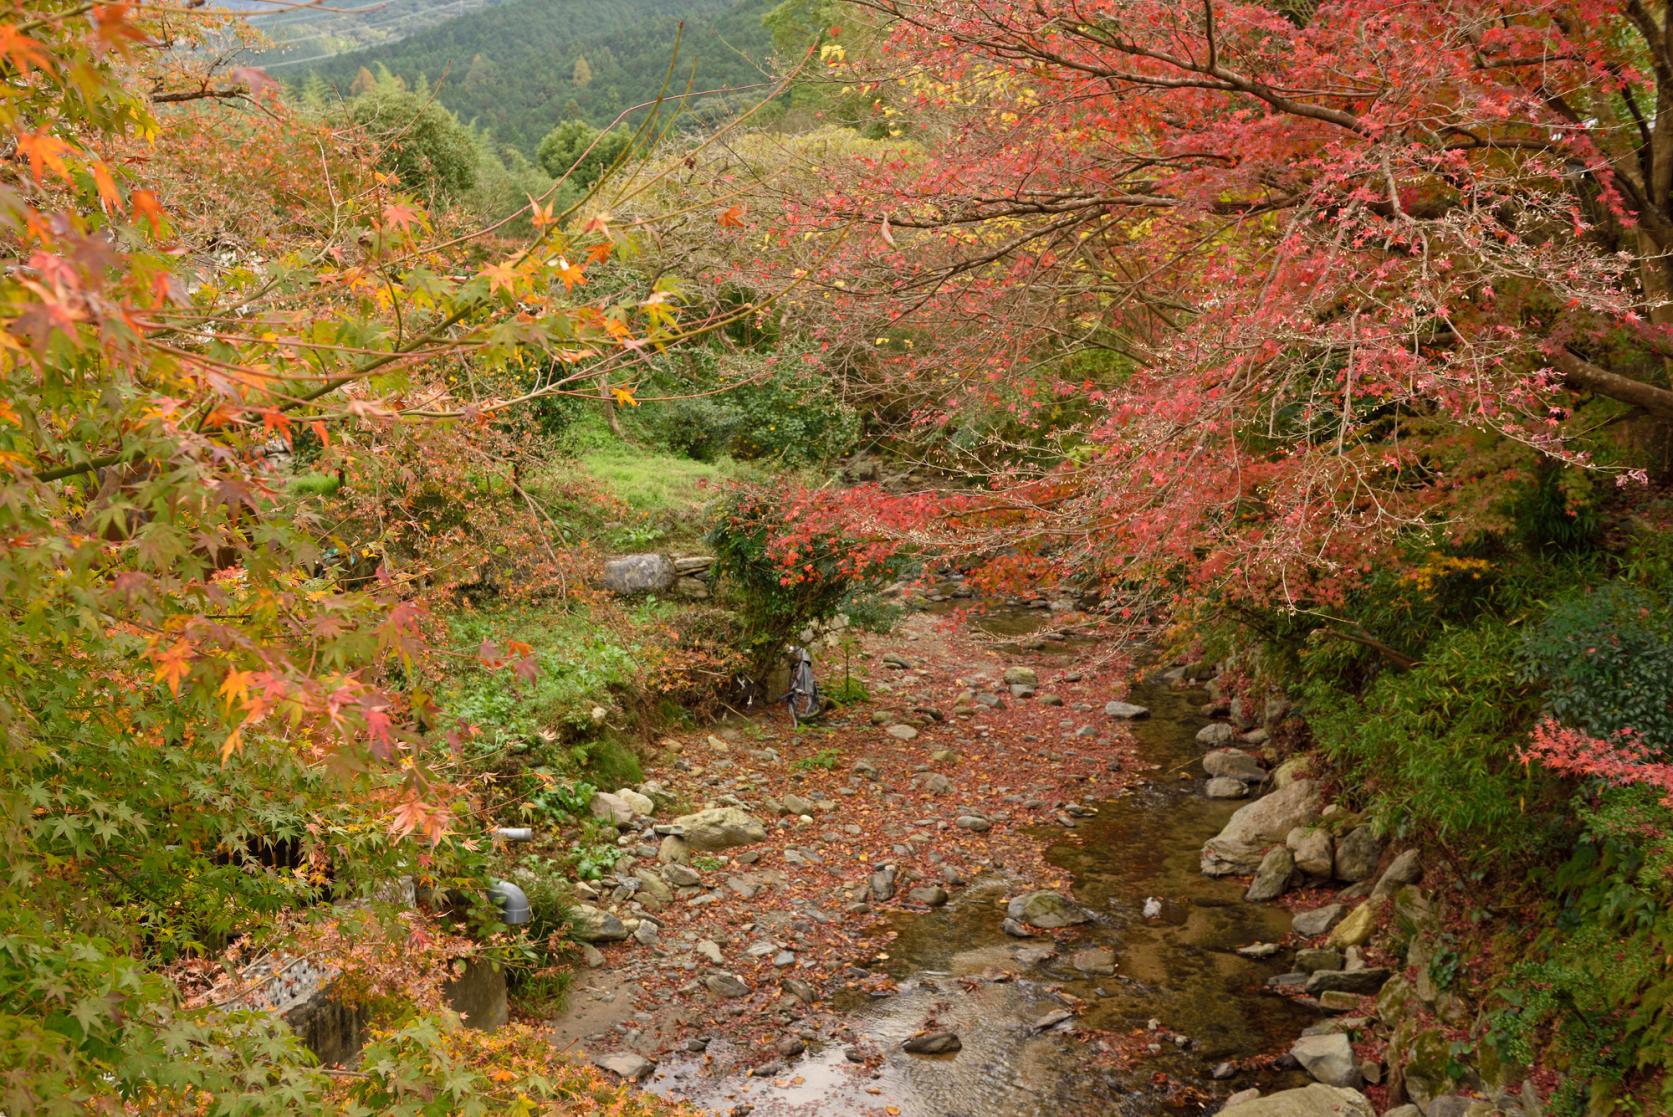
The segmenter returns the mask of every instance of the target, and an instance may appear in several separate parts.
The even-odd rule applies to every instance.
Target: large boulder
[[[1282,845],[1292,828],[1311,824],[1319,816],[1320,798],[1317,784],[1309,780],[1297,780],[1286,787],[1246,805],[1233,814],[1220,833],[1204,845],[1201,855],[1201,870],[1211,876],[1251,874],[1257,869],[1267,849],[1274,845]]]
[[[1291,1046],[1290,1053],[1313,1078],[1324,1085],[1335,1087],[1356,1087],[1364,1081],[1348,1037],[1342,1032],[1301,1037]]]
[[[681,831],[685,846],[691,850],[704,851],[721,850],[764,840],[766,833],[764,825],[746,812],[736,807],[720,807],[700,811],[674,819],[672,824]]]
[[[636,814],[632,806],[618,794],[600,791],[595,793],[589,803],[589,812],[594,818],[621,826],[631,825]]]
[[[1056,929],[1087,922],[1091,919],[1088,914],[1061,895],[1050,891],[1036,891],[1013,898],[1009,903],[1007,913],[1008,919],[1040,929]]]
[[[1220,1117],[1375,1117],[1375,1111],[1369,1101],[1356,1090],[1314,1083],[1300,1089],[1294,1089],[1229,1105],[1220,1112]]]
[[[1232,725],[1224,723],[1215,723],[1205,726],[1199,730],[1195,738],[1198,743],[1210,746],[1226,746],[1236,737],[1236,731]]]
[[[1150,712],[1147,707],[1123,701],[1110,701],[1104,706],[1104,711],[1108,716],[1123,720],[1138,720],[1150,717]]]
[[[1308,876],[1319,879],[1329,879],[1334,869],[1334,842],[1329,832],[1320,827],[1302,827],[1291,831],[1285,843],[1294,852],[1297,869]]]
[[[622,556],[608,560],[604,566],[603,585],[610,592],[624,596],[666,592],[673,586],[678,576],[674,562],[667,555],[646,553]]]

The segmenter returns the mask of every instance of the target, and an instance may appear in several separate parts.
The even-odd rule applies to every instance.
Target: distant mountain
[[[283,9],[261,0],[219,0],[216,6],[245,12],[253,24],[274,40],[277,48],[260,56],[260,64],[280,77],[289,68],[321,62],[347,51],[392,43],[455,18],[489,7],[504,0],[349,0],[345,3],[335,2],[321,6]]]
[[[667,72],[681,22],[686,26],[673,91],[682,91],[695,70],[693,89],[735,88],[761,82],[771,42],[761,20],[778,0],[430,0],[394,0],[363,20],[379,22],[362,34],[402,35],[396,39],[311,59],[299,39],[287,52],[259,60],[278,76],[297,84],[313,73],[347,97],[359,70],[382,66],[413,85],[422,77],[454,113],[531,154],[545,132],[565,119],[582,118],[602,127],[628,107],[653,99]],[[432,19],[455,4],[472,6],[424,27],[400,22],[404,19]],[[350,34],[334,23],[333,36]]]

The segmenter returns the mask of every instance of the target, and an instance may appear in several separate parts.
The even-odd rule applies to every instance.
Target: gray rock
[[[1390,972],[1383,968],[1368,967],[1356,970],[1324,971],[1315,972],[1309,977],[1306,988],[1308,993],[1315,996],[1326,991],[1344,992],[1362,996],[1376,994],[1390,978]]]
[[[1311,974],[1320,971],[1339,971],[1343,969],[1344,961],[1341,952],[1329,949],[1301,949],[1296,952],[1294,960],[1295,969]]]
[[[1416,1105],[1408,1103],[1385,1111],[1384,1117],[1423,1117],[1421,1110]]]
[[[1233,1106],[1240,1105],[1257,1100],[1261,1097],[1261,1091],[1257,1088],[1252,1087],[1234,1093],[1227,1098],[1225,1104],[1228,1109]],[[1227,1112],[1224,1108],[1221,1112]]]
[[[1297,780],[1286,787],[1240,808],[1228,821],[1220,833],[1206,843],[1201,853],[1201,869],[1206,875],[1217,876],[1254,872],[1269,846],[1283,842],[1291,829],[1309,824],[1317,818],[1319,807],[1319,789],[1312,780]]]
[[[719,807],[697,812],[675,819],[674,824],[682,829],[684,836],[683,841],[690,849],[702,851],[727,849],[764,840],[766,832],[762,823],[737,807]]]
[[[624,941],[628,936],[628,931],[620,919],[614,915],[591,905],[577,904],[570,911],[572,937],[585,943]]]
[[[599,791],[595,793],[589,803],[589,812],[594,818],[620,826],[631,825],[635,816],[634,808],[617,794]]]
[[[1036,688],[1032,686],[1023,684],[1011,684],[1008,689],[1012,697],[1020,699],[1031,698],[1036,692]]]
[[[790,793],[783,796],[780,802],[782,813],[798,816],[806,815],[810,816],[814,814],[816,807],[812,801],[794,793]]]
[[[809,983],[800,979],[787,977],[783,979],[782,986],[786,992],[805,1004],[812,1004],[816,998],[815,990]]]
[[[728,998],[742,997],[749,993],[749,987],[736,975],[722,971],[718,971],[703,977],[703,984],[712,992],[720,996]]]
[[[1294,870],[1294,856],[1286,847],[1278,846],[1268,851],[1261,860],[1250,886],[1245,895],[1246,901],[1259,902],[1275,899],[1286,890]]]
[[[1067,1009],[1058,1009],[1050,1011],[1033,1021],[1030,1026],[1030,1030],[1036,1034],[1048,1031],[1074,1018],[1074,1012]]]
[[[1079,972],[1097,976],[1112,976],[1116,970],[1116,962],[1114,950],[1108,947],[1098,946],[1084,948],[1074,952],[1070,959],[1070,964]]]
[[[954,786],[948,777],[940,773],[932,773],[925,777],[923,785],[926,790],[934,794],[948,794],[954,791]]]
[[[1214,777],[1207,780],[1205,786],[1205,796],[1210,799],[1231,800],[1248,798],[1249,785],[1242,780],[1223,777]]]
[[[694,887],[702,885],[702,879],[699,873],[684,864],[671,863],[662,868],[662,876],[670,884],[676,887]]]
[[[1026,966],[1036,966],[1052,960],[1059,954],[1056,946],[1048,943],[1043,945],[1022,947],[1016,948],[1013,953],[1018,962]]]
[[[680,576],[675,581],[670,591],[674,597],[686,600],[697,601],[709,599],[710,593],[707,584],[699,578],[687,576]]]
[[[1434,1097],[1428,1104],[1424,1117],[1466,1117],[1474,1104],[1474,1100],[1458,1095],[1449,1094]],[[1483,1105],[1483,1112],[1491,1112],[1491,1106]]]
[[[1033,938],[1033,933],[1026,925],[1015,919],[1008,917],[1002,922],[1002,929],[1005,934],[1018,938]]]
[[[721,947],[712,940],[701,940],[695,947],[696,953],[708,961],[717,965],[721,963],[723,959]]]
[[[1233,726],[1223,723],[1215,723],[1203,727],[1196,735],[1195,739],[1198,743],[1211,746],[1223,746],[1228,744],[1236,737],[1236,732]]]
[[[1289,1090],[1248,1100],[1229,1100],[1227,1107],[1220,1111],[1219,1117],[1375,1117],[1375,1112],[1368,1099],[1354,1089],[1338,1088],[1318,1083],[1299,1089]]]
[[[1106,715],[1122,720],[1139,720],[1149,717],[1151,711],[1146,707],[1122,701],[1112,701],[1105,704],[1104,711]]]
[[[913,726],[902,723],[889,725],[885,731],[889,736],[902,741],[910,741],[916,738],[919,734],[918,730]]]
[[[1381,856],[1382,844],[1369,825],[1362,825],[1350,831],[1336,842],[1334,870],[1337,879],[1347,882],[1363,881],[1371,877]]]
[[[632,1052],[618,1052],[597,1057],[593,1061],[595,1065],[628,1081],[637,1081],[649,1075],[656,1065],[653,1061]]]
[[[666,865],[684,865],[690,862],[690,847],[682,836],[670,834],[663,838],[658,848],[657,855],[657,861]]]
[[[892,866],[885,866],[873,872],[869,881],[869,892],[872,899],[880,902],[892,899],[896,891],[896,869]]]
[[[1253,757],[1239,749],[1222,748],[1212,750],[1204,755],[1202,762],[1205,772],[1212,777],[1228,778],[1258,784],[1266,779],[1267,773]]]
[[[931,907],[938,907],[946,904],[949,899],[949,895],[945,889],[936,885],[929,885],[911,889],[908,894],[908,900],[916,904],[920,904]]]
[[[1296,913],[1292,920],[1292,930],[1299,934],[1311,937],[1326,933],[1339,923],[1346,913],[1345,905],[1333,903],[1324,907]]]
[[[990,831],[993,823],[984,817],[976,815],[961,815],[955,820],[955,824],[958,828],[978,833]]]
[[[673,586],[678,575],[674,562],[667,555],[646,553],[622,556],[608,560],[605,564],[603,578],[604,588],[615,594],[626,596],[665,592]]]
[[[1089,914],[1056,892],[1040,890],[1024,894],[1011,899],[1007,907],[1008,918],[1030,926],[1042,929],[1056,929],[1091,921]]]
[[[950,1031],[932,1031],[911,1037],[903,1043],[903,1049],[909,1053],[931,1055],[947,1054],[959,1051],[962,1045],[958,1036]]]
[[[1328,831],[1315,827],[1297,827],[1285,842],[1295,852],[1297,868],[1305,874],[1316,879],[1328,879],[1334,871],[1335,855],[1333,838]]]
[[[1348,1037],[1340,1033],[1324,1035],[1303,1036],[1292,1045],[1290,1053],[1308,1074],[1324,1085],[1335,1087],[1356,1087],[1362,1083],[1362,1077]]]
[[[1414,849],[1408,849],[1398,854],[1378,880],[1372,891],[1373,896],[1391,895],[1399,890],[1402,886],[1418,882],[1422,877],[1422,870],[1419,852]]]
[[[626,804],[633,812],[635,817],[649,817],[654,814],[656,809],[654,801],[650,797],[630,788],[621,788],[614,793],[616,797]]]
[[[1025,686],[1034,687],[1038,685],[1038,674],[1033,668],[1022,666],[1012,666],[1004,670],[1003,681],[1007,686]]]

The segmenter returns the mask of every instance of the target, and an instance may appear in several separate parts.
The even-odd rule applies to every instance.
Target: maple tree
[[[259,915],[411,873],[434,888],[481,891],[480,805],[458,777],[457,751],[469,734],[434,704],[433,608],[478,582],[517,593],[565,589],[573,560],[554,551],[540,498],[523,483],[541,455],[524,428],[531,404],[564,396],[631,400],[648,355],[723,325],[750,309],[689,306],[672,274],[645,277],[628,266],[635,244],[602,216],[531,197],[486,226],[386,167],[393,137],[297,110],[262,73],[230,66],[206,43],[225,17],[190,0],[140,6],[18,0],[0,24],[0,238],[11,261],[0,281],[0,834],[10,852],[1,888],[0,952],[15,971],[0,1002],[0,1107],[16,1112],[76,1111],[126,1096],[159,1111],[232,1105],[293,1111],[330,1088],[272,1023],[229,1023],[213,1011],[179,1006],[171,988],[139,962],[215,951]],[[483,648],[483,668],[527,675],[527,645]],[[296,860],[291,874],[245,869],[279,853]],[[246,1055],[223,1065],[203,1053],[228,1043]],[[415,931],[409,961],[427,949]]]
[[[1024,4],[858,0],[874,47],[847,55],[840,27],[829,28],[821,62],[894,140],[824,172],[811,184],[759,192],[734,250],[756,276],[811,273],[796,302],[831,353],[866,351],[864,372],[893,390],[904,436],[957,428],[972,411],[1009,413],[1052,452],[1034,457],[1008,446],[983,501],[959,500],[914,534],[993,554],[1038,576],[1076,574],[1110,596],[1145,602],[1160,589],[1306,611],[1335,609],[1413,533],[1445,543],[1502,520],[1505,488],[1549,458],[1639,484],[1673,417],[1668,252],[1673,220],[1673,138],[1663,106],[1673,86],[1666,11],[1629,0],[1506,3],[1165,3],[1146,0],[1047,0]],[[1613,424],[1633,434],[1606,447],[1595,432]]]

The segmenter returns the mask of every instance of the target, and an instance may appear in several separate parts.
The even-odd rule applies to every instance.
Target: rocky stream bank
[[[1503,1067],[1488,1075],[1459,1063],[1457,1040],[1471,1009],[1431,977],[1432,930],[1446,905],[1423,885],[1419,851],[1390,847],[1354,813],[1332,803],[1305,756],[1285,756],[1287,704],[1270,700],[1256,716],[1221,696],[1210,671],[1172,668],[1128,694],[1121,677],[1098,666],[1096,645],[1031,639],[1026,652],[921,613],[861,652],[874,700],[835,711],[821,728],[794,730],[781,711],[663,740],[645,784],[597,796],[592,809],[617,824],[626,856],[606,881],[577,884],[576,934],[586,963],[552,1029],[556,1042],[653,1091],[720,1113],[992,1117],[1223,1112],[1232,1116],[1538,1117],[1538,1094]]]

